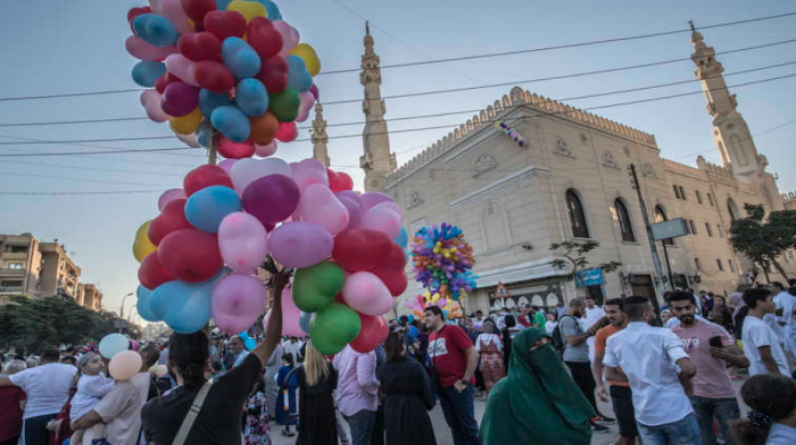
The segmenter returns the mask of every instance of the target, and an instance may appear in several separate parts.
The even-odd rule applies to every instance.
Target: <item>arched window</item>
[[[655,206],[655,223],[659,223],[667,221],[668,219],[664,210],[661,206]],[[674,245],[673,239],[667,239],[663,241],[666,245]]]
[[[737,206],[732,198],[728,198],[727,205],[729,214],[732,222],[734,222],[739,219],[740,219],[740,214]]]
[[[584,208],[581,200],[578,195],[572,188],[566,191],[566,200],[573,237],[582,238],[589,238],[589,230],[587,224]]]
[[[636,241],[632,226],[630,220],[630,216],[627,208],[624,203],[621,199],[615,199],[615,207],[617,216],[619,223],[623,241],[627,241],[632,242]]]

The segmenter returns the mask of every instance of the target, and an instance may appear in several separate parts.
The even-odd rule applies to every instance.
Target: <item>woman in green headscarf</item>
[[[591,437],[590,418],[597,415],[567,372],[552,346],[550,336],[538,328],[527,328],[514,337],[508,376],[496,384],[490,393],[481,426],[480,433],[485,445],[503,445],[516,443],[541,444],[589,445]]]

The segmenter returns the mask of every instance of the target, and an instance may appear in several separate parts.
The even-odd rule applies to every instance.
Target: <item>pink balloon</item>
[[[267,235],[266,230],[257,218],[242,212],[236,212],[228,215],[222,220],[218,232],[218,242],[222,257],[227,266],[238,272],[245,273],[254,272],[265,260],[267,253]]]
[[[319,99],[319,92],[318,88],[316,84],[313,84],[310,89],[309,92],[314,96],[316,101]]]
[[[218,137],[218,151],[223,157],[238,159],[249,158],[254,154],[255,148],[253,143],[247,140],[242,142],[235,142],[225,137]]]
[[[295,122],[279,122],[279,128],[275,136],[276,139],[282,142],[290,142],[295,140],[298,136],[298,129]]]
[[[380,231],[388,235],[390,239],[394,239],[400,235],[402,224],[402,216],[395,209],[394,203],[382,203],[372,208],[365,213],[360,227],[372,229]]]
[[[272,232],[269,241],[269,250],[276,261],[288,267],[301,268],[310,267],[323,261],[330,257],[334,245],[333,236],[323,227],[314,223],[303,221],[296,221],[288,223],[283,223]]]
[[[297,163],[291,164],[291,175],[301,190],[312,184],[321,184],[328,188],[329,186],[328,174],[325,168],[321,162],[315,159],[305,159]]]
[[[310,184],[301,193],[301,198],[299,207],[302,220],[318,224],[325,228],[334,237],[348,226],[349,220],[348,210],[335,196],[328,187],[322,184]]]
[[[219,163],[218,166],[225,170],[227,174],[231,175],[231,170],[233,165],[236,163],[237,159],[225,159]]]
[[[180,54],[172,54],[165,58],[166,70],[186,83],[192,86],[198,87],[199,85],[195,77],[194,72],[195,63]]]
[[[282,35],[283,41],[282,51],[278,54],[283,57],[287,56],[298,44],[300,40],[300,36],[297,30],[288,24],[288,23],[281,20],[277,20],[272,22],[277,31]]]
[[[195,31],[188,21],[188,17],[183,8],[180,0],[150,0],[152,11],[155,14],[163,16],[170,20],[179,34],[183,34],[194,33]]]
[[[375,206],[381,203],[386,202],[395,202],[390,196],[380,192],[368,192],[361,195],[361,200],[363,205],[363,209],[366,211]]]
[[[310,111],[315,103],[315,97],[309,92],[299,93],[300,99],[299,114],[295,120],[298,122],[304,122],[308,119]]]
[[[158,205],[159,211],[163,211],[167,204],[175,200],[182,199],[187,199],[186,195],[183,189],[174,188],[166,191],[161,195],[158,201]]]
[[[108,370],[111,376],[115,379],[121,381],[129,380],[139,373],[142,366],[142,359],[138,352],[130,350],[125,350],[114,355],[109,364]]]
[[[168,56],[179,52],[178,48],[173,45],[165,47],[157,47],[146,42],[142,39],[134,35],[127,38],[125,46],[128,52],[133,56],[141,60],[150,61],[162,61]]]
[[[164,122],[168,120],[169,116],[163,111],[161,101],[161,95],[154,89],[147,89],[142,92],[140,99],[141,103],[144,107],[149,118],[156,122]]]
[[[345,230],[353,229],[359,227],[361,224],[364,213],[362,202],[360,197],[356,192],[350,191],[341,191],[335,194],[336,198],[347,208],[349,215],[349,223]]]
[[[353,309],[364,314],[374,316],[383,314],[392,309],[393,299],[388,289],[377,276],[369,272],[357,272],[348,276],[343,291],[343,298],[347,305]]]
[[[301,330],[299,322],[301,311],[296,307],[292,297],[292,291],[291,287],[286,287],[282,293],[282,336],[304,337],[307,334]],[[270,308],[263,319],[263,328],[267,330],[267,328],[271,314]]]
[[[213,290],[211,304],[213,318],[221,331],[230,334],[236,334],[249,329],[256,321],[265,308],[266,296],[266,288],[260,279],[256,276],[241,274],[231,274],[220,280]]]
[[[271,156],[275,154],[277,150],[278,145],[276,139],[270,143],[266,145],[255,145],[255,152],[256,156],[263,158]]]
[[[192,148],[202,148],[201,144],[199,143],[197,138],[196,133],[186,134],[187,135],[179,134],[175,133],[175,135],[179,140],[187,145]]]

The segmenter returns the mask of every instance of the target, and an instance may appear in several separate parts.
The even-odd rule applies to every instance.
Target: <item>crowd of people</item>
[[[619,432],[613,444],[796,444],[796,383],[788,362],[796,353],[796,282],[750,288],[729,297],[687,289],[668,292],[661,312],[645,297],[611,298],[602,305],[590,297],[547,308],[524,305],[447,321],[441,308],[430,306],[420,318],[404,316],[390,322],[389,337],[373,351],[362,353],[348,346],[335,356],[322,356],[307,338],[281,337],[281,292],[288,279],[278,275],[273,281],[274,315],[262,335],[225,336],[215,333],[173,334],[165,344],[131,345],[142,357],[141,371],[129,381],[115,381],[107,375],[108,361],[91,345],[79,348],[44,347],[39,355],[5,357],[0,386],[0,445],[78,444],[272,444],[272,422],[279,426],[279,433],[298,444],[435,445],[442,425],[434,425],[429,414],[438,401],[455,445],[526,443],[589,444],[594,433],[605,433],[616,422]],[[739,394],[751,411],[743,417],[734,381],[746,379]],[[475,414],[475,399],[487,400],[480,426]],[[166,375],[155,374],[158,363],[169,367]],[[613,413],[606,412],[597,403],[610,401]]]

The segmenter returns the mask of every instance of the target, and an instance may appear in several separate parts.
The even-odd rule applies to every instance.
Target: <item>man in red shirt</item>
[[[481,445],[482,442],[478,435],[478,426],[474,414],[474,375],[478,362],[478,353],[469,337],[460,327],[446,324],[441,308],[432,305],[424,311],[424,323],[431,332],[429,340],[428,354],[439,382],[439,398],[447,423],[451,429],[455,445]]]
[[[16,386],[0,387],[0,445],[11,444],[16,444],[22,429],[23,421],[23,413],[26,397],[26,393],[20,388]],[[26,369],[25,361],[19,360],[13,360],[7,364],[2,375],[6,376],[15,374]]]

